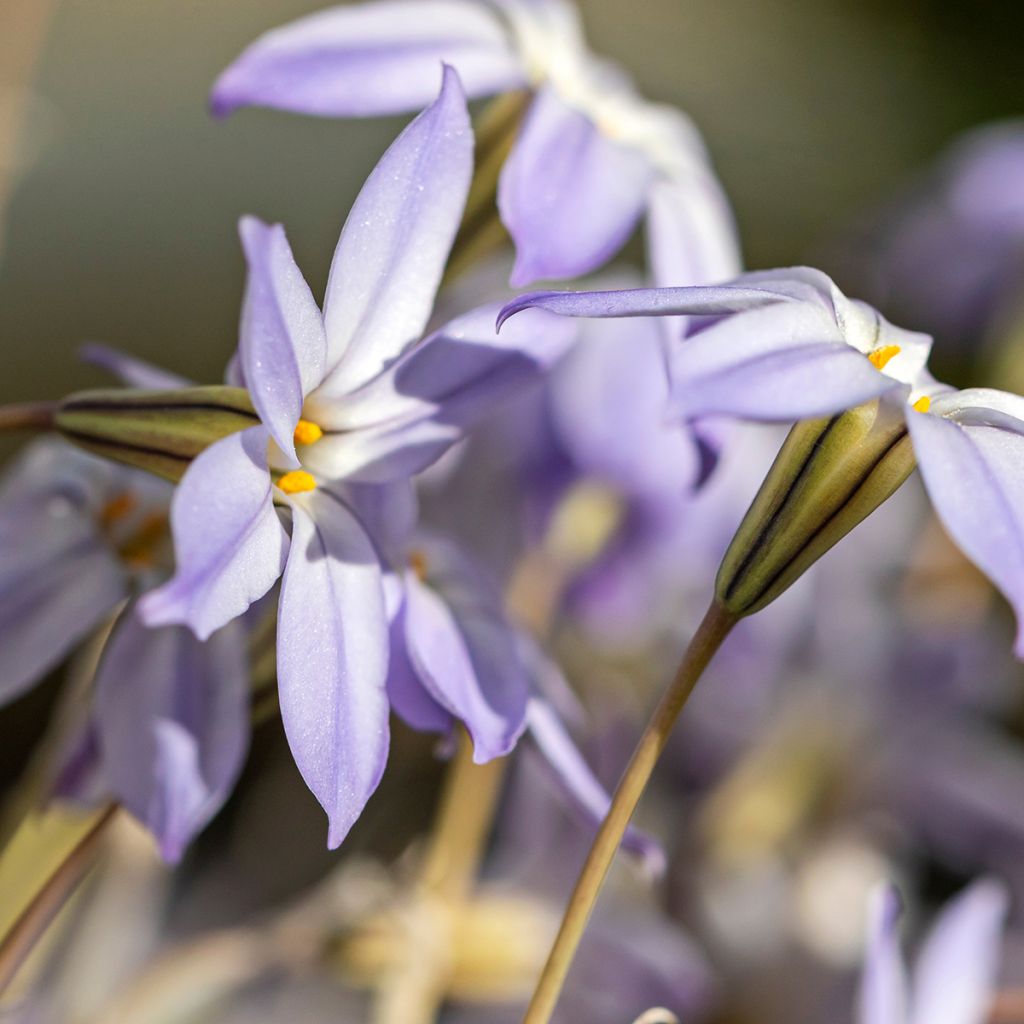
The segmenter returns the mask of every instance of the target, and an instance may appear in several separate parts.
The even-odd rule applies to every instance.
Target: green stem
[[[608,812],[591,847],[564,914],[560,928],[524,1019],[524,1024],[548,1024],[604,881],[626,829],[680,712],[706,667],[737,620],[717,604],[713,602],[690,643],[672,682],[662,697],[639,741],[617,788]]]
[[[41,401],[0,406],[0,430],[47,430],[52,428],[57,403]]]

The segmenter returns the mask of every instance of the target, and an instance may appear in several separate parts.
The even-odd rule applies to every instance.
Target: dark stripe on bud
[[[260,423],[245,389],[221,386],[165,390],[110,389],[75,393],[59,403],[54,420],[55,427],[69,440],[95,454],[148,471],[172,481],[179,480],[193,458],[216,440]]]
[[[716,598],[720,604],[735,615],[747,615],[762,609],[788,588],[810,566],[897,490],[916,466],[902,408],[894,400],[883,397],[831,418],[800,422],[790,432],[725,555],[716,580]]]

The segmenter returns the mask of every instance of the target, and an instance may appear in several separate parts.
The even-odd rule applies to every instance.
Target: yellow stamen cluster
[[[284,493],[291,494],[312,491],[317,487],[316,482],[312,475],[304,470],[296,470],[285,473],[278,481],[277,485]]]
[[[916,400],[911,406],[916,412],[926,413],[930,410],[931,400],[930,396],[925,395]]]
[[[295,427],[294,436],[294,443],[297,445],[309,445],[319,440],[323,435],[323,431],[321,427],[315,423],[304,419],[300,419]]]
[[[900,353],[901,349],[900,345],[885,345],[871,351],[868,355],[869,361],[881,372],[890,360]]]

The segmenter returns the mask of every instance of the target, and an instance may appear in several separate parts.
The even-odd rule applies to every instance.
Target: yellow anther
[[[319,440],[323,435],[323,431],[321,427],[315,423],[304,419],[300,419],[295,427],[294,436],[294,443],[297,445],[309,445]]]
[[[312,475],[304,470],[296,470],[285,473],[277,482],[277,486],[287,494],[291,494],[311,491],[316,488],[316,482]]]
[[[888,345],[877,348],[868,354],[868,358],[873,365],[881,372],[890,360],[900,353],[901,349],[900,345]]]
[[[104,505],[99,514],[99,519],[102,526],[109,527],[118,521],[123,519],[136,508],[137,500],[133,494],[126,492],[114,497]]]
[[[425,553],[421,550],[416,549],[410,552],[408,557],[410,567],[415,575],[422,583],[426,581],[428,569],[428,562]]]
[[[929,411],[931,403],[931,398],[926,395],[920,398],[913,403],[912,407],[916,412],[926,413]]]

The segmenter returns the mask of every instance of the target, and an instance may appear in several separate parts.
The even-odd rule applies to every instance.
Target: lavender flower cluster
[[[238,226],[247,272],[237,346],[218,385],[202,386],[97,344],[82,353],[124,386],[81,393],[10,423],[50,431],[26,446],[0,484],[0,701],[8,705],[63,668],[63,709],[31,771],[31,807],[122,808],[152,835],[164,861],[175,865],[237,790],[256,721],[279,716],[296,769],[327,815],[326,845],[344,856],[313,919],[309,972],[332,981],[322,1013],[312,983],[260,1007],[259,987],[303,944],[277,919],[255,931],[250,969],[217,982],[204,1019],[504,1022],[520,1018],[586,846],[620,845],[641,869],[617,873],[576,958],[556,1019],[596,1022],[855,1019],[860,1024],[977,1024],[1018,1019],[1024,996],[998,982],[1011,896],[1024,888],[1024,771],[1017,658],[1024,658],[1024,397],[987,387],[951,388],[928,372],[932,336],[894,325],[816,268],[743,271],[735,223],[698,131],[682,112],[644,100],[622,70],[587,50],[577,12],[564,0],[369,0],[313,14],[258,38],[214,83],[210,107],[219,118],[251,105],[328,118],[415,115],[370,172],[341,229],[322,301],[310,289],[282,226],[245,214]],[[1021,330],[1012,298],[1024,252],[1024,150],[1020,128],[1004,128],[944,164],[942,194],[881,222],[854,278],[881,283],[931,330],[970,339],[983,313]],[[359,877],[344,840],[363,815],[389,821],[379,789],[395,720],[432,737],[451,779],[416,882]],[[723,647],[672,736],[652,718],[660,763],[638,828],[624,826],[645,784],[626,797],[645,739],[613,797],[648,692],[662,687],[694,630],[669,726],[718,645]],[[909,981],[900,946],[900,886],[915,906],[955,893],[928,928]],[[26,1019],[57,1020],[83,995],[62,974],[22,998]],[[957,292],[947,258],[964,238],[983,261]],[[142,1011],[143,984],[106,1020],[200,1019]],[[640,226],[647,246],[641,270],[613,263]],[[500,796],[485,884],[477,877]],[[0,935],[0,986],[4,974],[14,931]],[[572,282],[573,290],[527,290],[539,282]],[[526,1020],[549,1019],[538,994]],[[1019,620],[1011,645],[1005,604]]]

